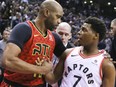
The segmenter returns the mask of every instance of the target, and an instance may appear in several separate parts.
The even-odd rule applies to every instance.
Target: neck
[[[34,20],[36,26],[38,30],[40,30],[43,35],[46,34],[47,28],[46,30],[45,25],[43,19],[39,20],[41,19],[37,18]]]
[[[97,54],[99,51],[97,46],[90,46],[92,47],[88,46],[84,46],[82,51],[83,53],[84,54],[89,56],[90,55]]]

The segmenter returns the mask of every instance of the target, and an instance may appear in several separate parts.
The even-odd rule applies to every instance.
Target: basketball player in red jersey
[[[51,83],[56,81],[54,80],[58,80],[62,75],[63,72],[63,78],[60,87],[114,87],[115,81],[115,69],[113,64],[108,58],[104,58],[104,54],[106,54],[106,51],[104,50],[98,50],[98,45],[99,41],[101,41],[105,36],[106,28],[104,23],[99,19],[95,17],[90,17],[86,19],[81,28],[79,32],[78,33],[78,41],[80,45],[81,46],[76,47],[73,49],[68,49],[64,52],[67,52],[68,54],[66,59],[60,59],[60,61],[56,67],[54,73],[55,74],[49,73],[48,73],[46,77],[50,84]],[[64,70],[63,68],[64,65]],[[48,79],[49,76],[49,81]],[[55,79],[54,77],[55,75]]]
[[[51,32],[49,29],[55,29],[54,26],[56,26],[61,22],[61,18],[63,15],[63,10],[60,4],[54,0],[46,0],[41,4],[39,12],[37,18],[33,21],[29,21],[21,23],[15,26],[11,34],[7,45],[3,55],[3,65],[5,69],[4,76],[4,80],[1,84],[0,87],[45,87],[44,82],[44,75],[51,71],[52,67],[52,62],[49,61],[52,60],[47,58],[52,58],[53,53],[58,57],[62,58],[62,56],[64,57],[65,52],[64,52],[66,48],[65,48],[57,34]],[[40,61],[47,60],[49,60],[42,65],[44,66],[41,66],[41,62],[38,67],[36,63],[37,59],[37,58],[41,58]]]

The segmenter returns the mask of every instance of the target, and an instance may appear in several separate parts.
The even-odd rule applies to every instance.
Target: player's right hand
[[[46,74],[52,71],[53,67],[53,64],[48,57],[48,59],[43,58],[41,61],[39,58],[38,58],[36,62],[37,65],[40,66],[44,67],[44,73]]]

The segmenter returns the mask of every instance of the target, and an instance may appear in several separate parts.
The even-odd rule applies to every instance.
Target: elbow
[[[2,64],[2,67],[6,68],[8,63],[7,64],[7,59],[6,61],[4,57],[1,64]]]
[[[53,81],[46,81],[51,85],[52,85],[56,83],[57,82],[59,81],[51,80]]]
[[[51,85],[56,83],[57,82],[59,81],[57,80],[52,80],[47,82],[50,84],[51,84]]]
[[[58,81],[55,77],[53,73],[50,73],[45,76],[46,81],[50,84],[53,84],[57,82]]]
[[[9,65],[9,61],[7,57],[8,56],[3,56],[2,63],[1,63],[3,68],[7,68]]]

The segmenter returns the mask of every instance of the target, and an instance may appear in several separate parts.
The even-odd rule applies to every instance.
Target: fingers
[[[46,61],[45,58],[41,59],[38,57],[36,61],[35,61],[37,65],[41,65]]]
[[[47,62],[50,63],[51,63],[51,62],[50,58],[44,58],[46,57],[40,58],[39,59],[39,56],[35,62],[38,66],[42,65]]]

